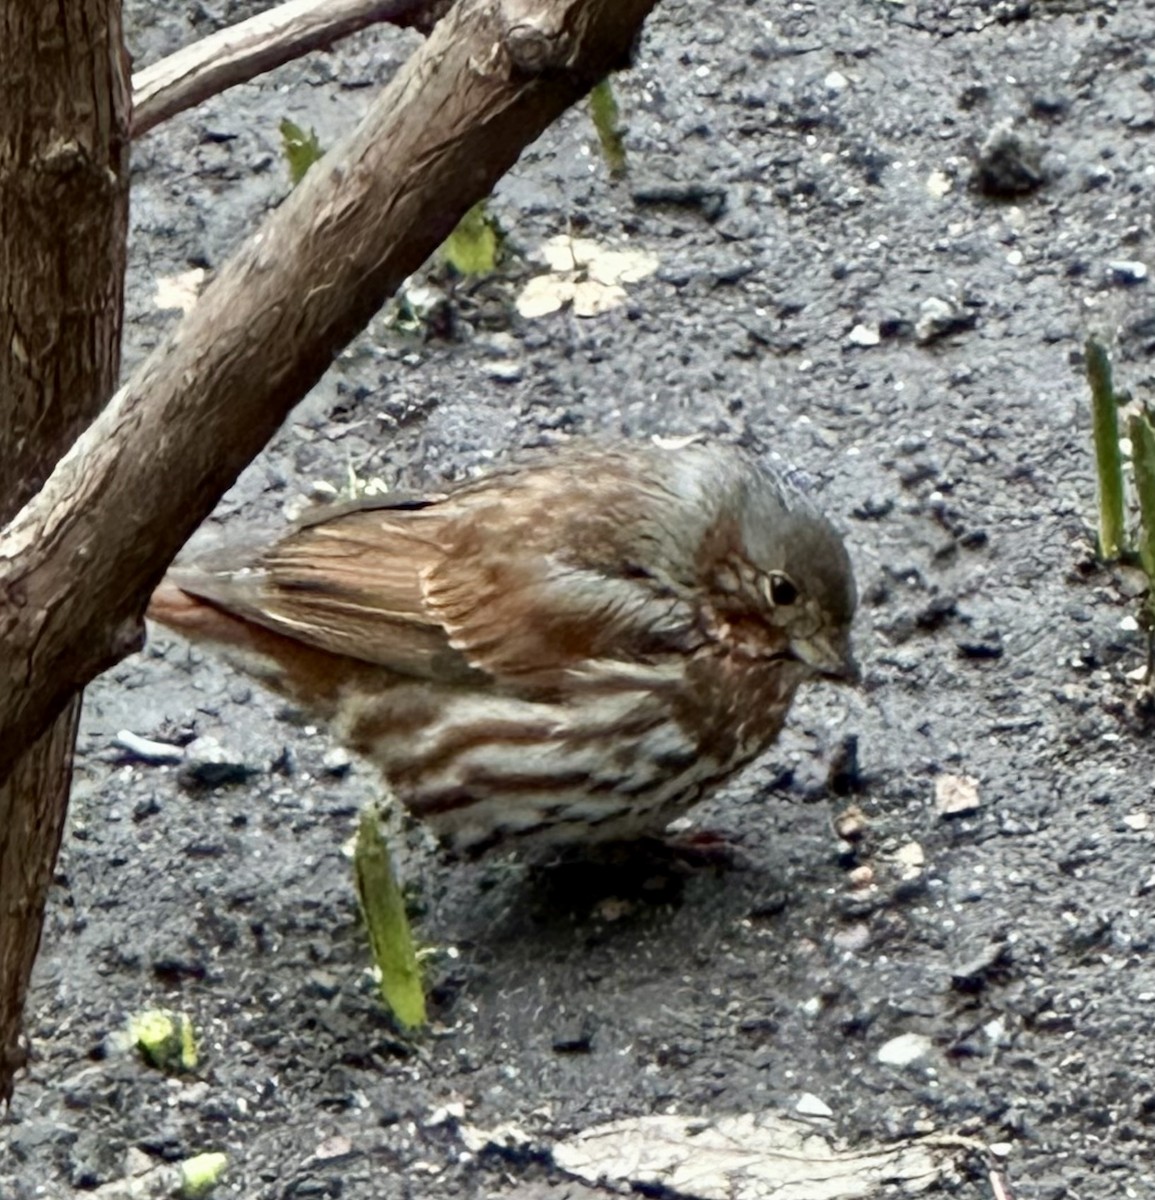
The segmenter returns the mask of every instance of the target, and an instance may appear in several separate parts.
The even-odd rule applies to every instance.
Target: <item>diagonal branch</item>
[[[289,0],[281,5],[215,33],[133,74],[133,137],[139,137],[167,119],[230,88],[379,22],[430,29],[450,6],[452,0]]]
[[[606,72],[625,65],[642,21],[657,0],[461,0],[376,101],[356,131],[313,168],[300,186],[225,266],[190,313],[159,346],[58,465],[43,489],[0,535],[0,782],[77,689],[140,644],[144,604],[168,561],[342,348],[543,130]]]

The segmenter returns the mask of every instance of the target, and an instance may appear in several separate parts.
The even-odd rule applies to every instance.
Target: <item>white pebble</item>
[[[811,1093],[801,1093],[794,1108],[800,1115],[824,1118],[832,1118],[834,1114],[831,1108],[817,1096]]]
[[[882,339],[877,326],[870,326],[863,324],[857,324],[847,336],[847,341],[851,344],[866,347],[878,345]]]
[[[913,1033],[907,1033],[891,1039],[885,1043],[878,1049],[876,1057],[879,1062],[885,1065],[902,1067],[911,1065],[926,1057],[932,1049],[931,1039],[925,1035]]]

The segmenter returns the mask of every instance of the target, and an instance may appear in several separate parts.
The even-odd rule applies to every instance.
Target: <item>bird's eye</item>
[[[799,595],[798,587],[787,576],[780,574],[772,574],[770,578],[770,597],[773,604],[779,607],[789,606],[795,603]]]

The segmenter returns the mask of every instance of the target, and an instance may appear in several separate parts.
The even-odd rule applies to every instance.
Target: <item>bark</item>
[[[7,522],[40,487],[60,456],[97,414],[115,386],[118,374],[128,203],[129,65],[122,46],[119,0],[78,0],[45,7],[39,0],[13,0],[0,8],[0,518]],[[10,1099],[13,1073],[22,1061],[21,1016],[66,811],[79,699],[72,688],[46,725],[7,746],[13,770],[0,787],[0,1099]],[[21,685],[11,672],[0,668],[8,694]],[[16,648],[0,641],[0,661],[7,662]]]
[[[0,635],[7,652],[0,657],[0,781],[10,772],[19,750],[38,737],[78,688],[141,643],[146,599],[177,550],[342,348],[514,162],[523,147],[610,69],[624,66],[643,19],[656,0],[461,0],[381,95],[352,136],[334,148],[222,270],[194,307],[61,461],[43,489],[0,536]]]
[[[430,30],[450,6],[449,0],[290,0],[283,4],[209,36],[138,72],[133,78],[133,136],[139,137],[173,115],[309,52],[329,47],[333,42],[379,22]]]

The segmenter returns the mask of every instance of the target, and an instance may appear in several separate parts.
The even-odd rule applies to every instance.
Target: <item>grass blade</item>
[[[1105,560],[1117,559],[1126,549],[1124,486],[1118,426],[1118,406],[1113,386],[1110,361],[1105,347],[1091,336],[1085,343],[1086,371],[1092,394],[1092,421],[1099,489],[1099,553]]]

